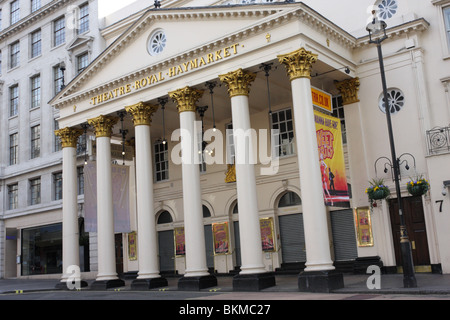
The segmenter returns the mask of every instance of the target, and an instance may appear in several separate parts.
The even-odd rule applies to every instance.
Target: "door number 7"
[[[439,208],[439,212],[442,212],[443,200],[438,200],[436,201],[435,202],[435,203],[439,203],[440,204]]]

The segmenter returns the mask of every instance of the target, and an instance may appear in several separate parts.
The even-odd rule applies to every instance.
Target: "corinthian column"
[[[185,239],[186,245],[186,268],[184,277],[179,280],[178,284],[178,288],[182,290],[196,290],[217,285],[217,279],[209,274],[206,261],[206,257],[204,233],[199,166],[194,159],[198,154],[198,146],[196,142],[194,126],[196,111],[196,103],[203,96],[203,91],[188,87],[170,92],[169,96],[176,102],[180,118],[182,163],[182,175],[183,195],[184,217]]]
[[[66,128],[55,131],[55,135],[59,137],[61,141],[63,150],[63,186],[62,209],[63,216],[62,233],[63,261],[63,273],[61,283],[56,286],[67,289],[75,289],[87,285],[86,281],[81,281],[80,268],[79,236],[77,204],[77,170],[76,153],[77,141],[83,132],[82,130],[73,128]]]
[[[88,120],[89,125],[93,126],[95,130],[97,150],[96,162],[97,172],[97,225],[98,247],[98,272],[96,280],[90,288],[97,289],[105,289],[114,287],[123,286],[124,282],[118,278],[116,271],[115,251],[114,218],[112,192],[111,153],[111,148],[110,143],[113,126],[118,122],[117,118],[102,115],[96,118]]]
[[[305,272],[299,276],[299,288],[303,291],[324,291],[343,286],[342,275],[336,276],[331,271],[335,269],[331,259],[326,207],[324,203],[316,132],[312,100],[310,75],[313,64],[317,61],[317,55],[302,48],[289,54],[278,56],[279,62],[286,67],[287,73],[291,83],[298,158],[302,199],[304,226],[307,259]]]
[[[138,236],[138,252],[139,270],[137,279],[132,282],[132,289],[150,289],[163,286],[167,286],[167,280],[162,278],[159,273],[159,268],[157,238],[154,208],[153,178],[150,128],[152,115],[157,111],[158,107],[140,102],[140,103],[126,107],[125,110],[132,115],[135,128],[136,162],[137,213],[138,227],[137,238]]]
[[[219,76],[219,79],[227,85],[231,101],[234,140],[235,144],[236,174],[237,193],[239,206],[239,223],[241,247],[241,256],[242,264],[240,274],[233,279],[233,287],[235,291],[260,290],[275,285],[275,279],[273,274],[268,274],[264,267],[261,239],[260,223],[257,199],[255,172],[254,166],[256,157],[253,153],[253,146],[256,142],[252,140],[252,130],[250,122],[249,105],[249,99],[250,85],[257,78],[255,74],[239,69],[238,70]]]

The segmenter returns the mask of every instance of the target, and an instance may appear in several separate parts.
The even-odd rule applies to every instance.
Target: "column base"
[[[330,293],[334,290],[344,288],[343,274],[332,270],[330,271],[321,271],[303,272],[299,274],[298,279],[298,283],[299,291],[302,292]]]
[[[123,280],[119,279],[115,279],[111,280],[101,280],[93,282],[90,287],[91,290],[106,290],[111,288],[115,288],[125,286],[125,282]]]
[[[258,274],[240,274],[233,277],[233,291],[238,291],[243,292],[250,291],[252,292],[259,291],[266,288],[271,287],[276,285],[275,276],[273,273],[262,273]]]
[[[65,281],[62,281],[57,284],[56,283],[55,289],[64,290],[73,290],[77,288],[83,288],[88,287],[88,283],[86,281],[82,280],[76,282],[76,284],[74,283],[70,284],[74,287],[74,289],[70,289]]]
[[[168,286],[168,282],[167,279],[161,277],[159,278],[141,279],[137,279],[133,280],[131,284],[131,288],[132,290],[143,291],[156,288],[164,287]]]
[[[210,276],[188,277],[182,277],[178,282],[178,289],[182,291],[199,291],[199,290],[211,287],[217,286],[217,278],[212,275],[208,275]]]

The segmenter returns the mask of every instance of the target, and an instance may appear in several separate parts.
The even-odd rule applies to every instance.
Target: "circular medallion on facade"
[[[389,103],[390,111],[391,114],[394,114],[400,111],[404,106],[405,102],[405,98],[403,92],[400,90],[395,88],[391,88],[387,90],[388,99]],[[384,94],[382,93],[379,99],[379,106],[380,110],[384,113],[386,113],[386,108],[385,103]]]
[[[163,30],[158,30],[154,32],[153,33],[150,38],[148,44],[148,51],[150,55],[155,56],[163,52],[166,46],[167,39],[165,34]]]
[[[379,11],[379,18],[383,20],[389,19],[390,18],[396,14],[398,7],[397,1],[395,0],[383,0],[378,2],[377,6]]]

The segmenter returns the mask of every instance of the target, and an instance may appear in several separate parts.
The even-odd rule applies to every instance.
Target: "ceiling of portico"
[[[204,83],[192,86],[197,89],[204,90],[203,96],[197,103],[198,107],[209,106],[204,116],[204,126],[205,130],[212,128],[215,119],[216,124],[231,122],[232,115],[231,110],[231,101],[227,91],[227,86],[223,84],[222,85],[218,78],[207,80],[218,83],[213,92],[214,118],[213,115],[211,97],[209,90]],[[270,100],[272,109],[274,110],[291,106],[292,96],[290,82],[286,74],[285,67],[281,65],[275,60],[265,62],[272,65],[269,75],[269,80]],[[250,115],[269,111],[267,81],[265,73],[261,68],[261,65],[256,65],[246,70],[256,73],[256,80],[252,83],[249,97]],[[312,86],[325,91],[333,95],[339,94],[333,82],[351,78],[344,70],[336,70],[319,60],[313,68],[311,82]],[[170,136],[172,132],[180,127],[179,117],[175,102],[169,98],[164,110],[165,135],[166,139],[170,140]],[[154,140],[161,138],[162,139],[164,135],[163,124],[163,112],[160,106],[157,112],[153,115],[151,129],[151,135]],[[124,124],[129,133],[127,139],[134,137],[134,130],[130,115],[126,115]],[[120,123],[115,126],[114,134],[117,139],[121,139],[120,131]],[[157,99],[149,101],[143,101],[154,105],[158,105]],[[197,113],[197,121],[201,120],[200,115]],[[225,128],[218,125],[218,129],[224,130]]]

